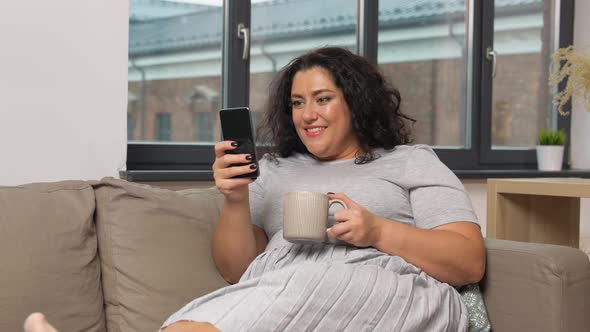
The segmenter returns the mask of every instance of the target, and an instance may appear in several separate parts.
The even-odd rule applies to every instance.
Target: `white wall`
[[[462,182],[464,186],[470,197],[475,212],[479,220],[481,227],[482,234],[485,236],[487,229],[487,220],[486,216],[487,210],[487,187],[485,179],[479,179],[475,180],[463,180]]]
[[[571,160],[573,168],[579,168],[590,169],[590,149],[588,144],[590,140],[589,130],[590,126],[590,109],[587,111],[584,110],[582,103],[574,103],[574,107],[571,114],[572,120]],[[584,51],[590,55],[590,24],[588,18],[590,15],[590,1],[584,0],[576,0],[575,5],[574,38],[574,48]]]
[[[590,109],[585,111],[579,102],[572,111],[572,142],[571,146],[572,162],[572,167],[590,169],[590,147],[588,143],[590,142]],[[588,18],[590,15],[590,1],[584,0],[576,0],[575,5],[574,38],[574,47],[590,54],[590,22]],[[590,257],[590,199],[581,199],[580,233],[581,235],[580,246]]]
[[[20,184],[37,181],[50,181],[66,179],[98,179],[104,176],[117,176],[117,169],[125,165],[126,154],[127,60],[128,36],[128,2],[121,0],[96,0],[92,1],[66,0],[47,1],[43,0],[24,1],[0,1],[0,40],[2,44],[0,54],[0,185]]]

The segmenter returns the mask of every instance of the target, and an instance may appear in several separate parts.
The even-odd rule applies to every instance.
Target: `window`
[[[467,134],[470,130],[468,121],[471,108],[466,104],[468,59],[467,50],[467,13],[464,1],[450,0],[446,1],[423,1],[424,5],[418,5],[414,2],[402,1],[379,1],[378,63],[381,70],[385,75],[400,91],[405,112],[417,121],[414,128],[415,142],[428,144],[441,147],[469,147],[470,143],[467,139]]]
[[[134,114],[129,112],[127,114],[127,134],[128,140],[132,141],[134,138],[135,121]]]
[[[508,1],[496,1],[494,8],[494,50],[497,54],[495,76],[493,80],[492,97],[492,145],[493,149],[514,148],[529,148],[535,145],[536,135],[539,129],[554,125],[551,116],[551,111],[547,81],[547,70],[552,49],[551,29],[551,1],[545,0],[532,2],[526,5],[516,6],[510,6]]]
[[[214,142],[213,135],[213,127],[214,127],[212,119],[212,112],[197,112],[195,117],[197,124],[193,126],[196,134],[195,141],[204,142]]]
[[[556,114],[552,109],[548,84],[548,70],[550,57],[554,48],[553,30],[552,0],[529,1],[527,4],[513,5],[511,1],[496,0],[494,8],[494,29],[493,36],[494,50],[497,54],[495,76],[493,80],[491,112],[492,111],[492,149],[519,148],[532,148],[536,143],[536,135],[540,129],[555,126]]]
[[[412,1],[390,0],[293,0],[283,1],[261,0],[131,0],[129,58],[129,91],[134,100],[129,102],[130,123],[127,166],[130,180],[186,180],[211,179],[211,164],[214,158],[212,145],[220,138],[218,109],[248,105],[253,112],[252,120],[257,125],[268,91],[268,86],[277,71],[295,56],[319,46],[332,45],[347,47],[376,63],[402,94],[402,104],[407,113],[418,120],[415,126],[415,142],[431,144],[443,162],[455,170],[536,169],[533,146],[537,130],[542,127],[559,127],[569,130],[569,118],[559,119],[552,109],[545,83],[549,55],[558,47],[572,44],[573,0],[502,0],[488,1],[466,0],[426,0]],[[246,31],[252,38],[243,38]]]
[[[479,99],[481,114],[480,163],[492,168],[506,168],[506,165],[517,164],[524,168],[536,168],[536,157],[534,147],[537,133],[540,128],[559,127],[569,132],[569,117],[557,118],[557,112],[551,109],[551,102],[547,87],[547,79],[549,58],[555,49],[572,44],[573,26],[573,0],[530,0],[524,1],[496,0],[483,3],[482,47],[481,92]],[[565,160],[569,160],[566,152]]]
[[[222,13],[221,1],[209,1],[214,5],[200,4],[206,1],[168,0],[130,0],[129,61],[129,92],[136,98],[135,107],[127,110],[137,112],[138,134],[129,140],[131,144],[157,144],[163,141],[195,143],[199,141],[194,133],[198,131],[193,120],[195,112],[214,112],[219,106],[221,66],[221,47]],[[173,135],[158,136],[161,131],[149,129],[155,127],[160,118],[155,115],[160,109],[175,115],[172,125]],[[207,142],[212,142],[212,137],[205,135]],[[220,130],[216,127],[210,131],[216,133]]]
[[[171,117],[169,113],[157,113],[156,116],[155,135],[155,139],[159,141],[171,141]]]
[[[262,113],[260,112],[251,112],[251,118],[252,126],[253,128],[257,128],[260,122]]]
[[[299,0],[286,1],[264,2],[252,5],[251,13],[252,17],[252,41],[250,53],[250,83],[249,103],[254,119],[258,120],[263,112],[270,84],[276,73],[292,59],[312,49],[324,46],[341,46],[356,51],[356,41],[355,37],[357,4],[357,0],[327,0],[321,1]]]

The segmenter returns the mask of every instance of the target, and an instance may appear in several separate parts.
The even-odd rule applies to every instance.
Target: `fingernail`
[[[250,164],[250,169],[256,169],[257,167],[257,165],[256,164],[252,164],[251,166]]]
[[[238,142],[233,142],[232,141],[231,146],[236,147],[238,147],[239,143],[238,145]]]
[[[246,155],[246,160],[250,161],[253,160],[253,156],[252,155],[248,155],[247,157]]]
[[[330,192],[326,193],[328,194],[332,194],[332,195],[336,193]]]

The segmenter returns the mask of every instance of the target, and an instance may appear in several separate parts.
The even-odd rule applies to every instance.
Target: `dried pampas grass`
[[[586,110],[590,112],[590,55],[581,53],[570,46],[566,48],[560,48],[553,54],[550,69],[549,84],[553,93],[553,104],[557,107],[560,114],[565,115],[569,113],[564,111],[563,108],[572,97],[576,98],[576,103],[582,102]],[[567,82],[563,91],[558,91],[558,84],[567,78]]]

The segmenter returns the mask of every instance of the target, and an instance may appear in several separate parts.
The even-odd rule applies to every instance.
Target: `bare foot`
[[[48,323],[45,317],[42,313],[31,313],[27,318],[24,323],[24,332],[58,332],[55,328]]]

